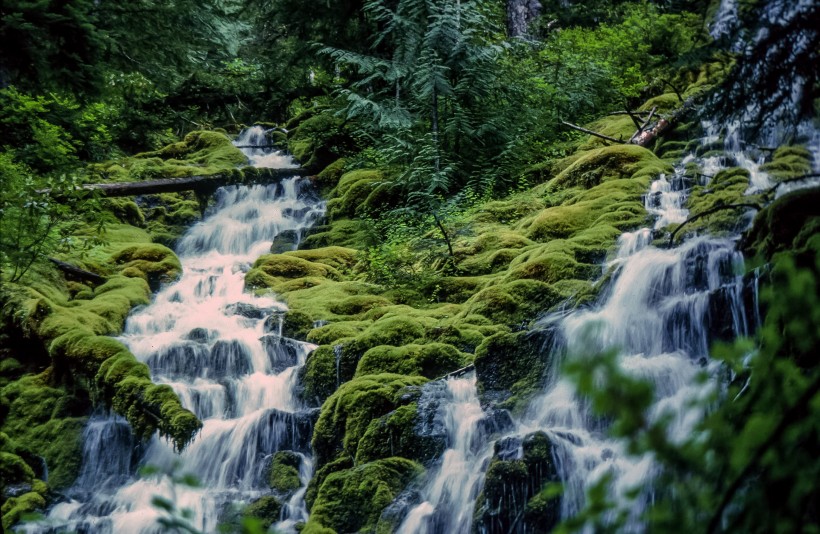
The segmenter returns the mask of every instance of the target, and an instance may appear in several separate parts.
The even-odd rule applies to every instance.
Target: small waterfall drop
[[[283,507],[281,530],[293,532],[295,523],[308,519],[303,497],[312,469],[310,442],[313,416],[298,401],[295,389],[297,372],[314,346],[281,336],[281,314],[287,308],[270,296],[258,296],[244,291],[244,275],[258,256],[269,252],[274,238],[285,230],[300,235],[324,214],[324,203],[313,196],[307,180],[294,177],[271,185],[235,186],[218,189],[215,204],[180,240],[176,249],[184,270],[180,280],[159,290],[151,304],[132,313],[120,338],[139,360],[149,365],[154,382],[171,386],[185,406],[203,421],[203,429],[183,452],[176,454],[169,443],[154,435],[135,463],[135,442],[125,421],[118,417],[93,417],[85,431],[83,471],[69,494],[71,500],[55,506],[47,519],[28,529],[35,532],[150,533],[162,531],[157,521],[164,513],[152,503],[156,497],[170,500],[180,512],[188,509],[190,526],[202,532],[215,532],[222,517],[230,514],[232,508],[271,493],[264,475],[275,451],[291,450],[301,458],[300,477],[304,485]],[[277,152],[254,148],[244,148],[251,163],[256,167],[296,168],[291,158]],[[265,131],[256,126],[242,133],[234,144],[258,146],[266,144]],[[176,483],[169,474],[190,475],[200,483],[195,487]],[[161,473],[141,478],[136,476],[136,466],[149,466]]]
[[[423,502],[412,509],[397,530],[397,534],[423,534],[469,532],[472,521],[474,502],[478,492],[481,479],[482,466],[489,458],[490,452],[483,447],[480,422],[485,418],[476,393],[476,379],[474,375],[469,377],[451,378],[446,381],[447,395],[440,408],[447,434],[448,446],[422,492]]]

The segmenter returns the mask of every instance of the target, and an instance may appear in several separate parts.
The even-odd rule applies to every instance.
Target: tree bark
[[[83,189],[91,191],[100,191],[103,197],[117,197],[187,191],[191,190],[198,191],[213,190],[222,186],[252,181],[250,179],[229,175],[219,175],[194,176],[179,178],[172,178],[131,182],[84,184]],[[264,169],[258,173],[260,181],[274,180],[297,176],[304,176],[308,172],[303,169]],[[50,190],[39,190],[43,194],[49,194]]]
[[[58,267],[58,268],[69,276],[93,283],[98,285],[106,282],[107,278],[97,274],[77,267],[68,263],[52,258],[47,258]]]

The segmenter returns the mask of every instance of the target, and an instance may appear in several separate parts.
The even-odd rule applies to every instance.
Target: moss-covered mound
[[[92,165],[90,169],[95,177],[117,182],[145,180],[163,178],[175,178],[198,175],[198,176],[225,173],[247,163],[247,159],[241,151],[235,147],[227,136],[220,132],[208,131],[195,131],[186,135],[184,139],[155,151],[142,153],[112,162]]]
[[[413,479],[423,472],[421,466],[405,458],[392,457],[342,470],[329,475],[322,484],[311,510],[310,518],[302,533],[307,534],[323,534],[333,532],[359,532],[363,533],[390,532],[395,525],[380,524],[381,513]]]
[[[202,426],[194,414],[183,408],[177,396],[169,386],[152,384],[148,367],[137,360],[123,344],[111,336],[120,333],[132,307],[149,303],[151,287],[175,280],[181,272],[180,262],[169,248],[153,243],[145,230],[124,224],[108,223],[102,242],[80,253],[65,255],[61,259],[104,277],[105,281],[97,285],[84,281],[66,280],[64,275],[49,265],[38,265],[18,284],[7,284],[4,288],[3,324],[9,348],[0,347],[0,433],[3,443],[1,451],[6,488],[14,487],[13,495],[3,505],[4,528],[8,528],[25,514],[42,510],[57,490],[68,488],[77,476],[82,458],[82,435],[87,416],[94,404],[107,405],[127,419],[137,435],[148,437],[157,431],[182,449]]]

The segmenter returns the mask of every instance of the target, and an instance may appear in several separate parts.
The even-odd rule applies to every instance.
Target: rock
[[[271,245],[270,252],[274,254],[280,254],[284,252],[296,250],[299,240],[299,233],[295,230],[286,230],[279,233],[274,239]]]
[[[251,319],[263,319],[269,316],[273,310],[269,308],[260,308],[252,304],[239,302],[241,303],[236,303],[225,306],[224,311],[226,314],[233,315],[239,315]]]
[[[273,370],[276,374],[280,373],[286,369],[294,366],[299,363],[299,354],[303,349],[298,341],[292,339],[272,334],[264,336],[260,339],[264,347]]]
[[[195,328],[185,335],[184,339],[200,343],[208,343],[215,338],[218,334],[214,331],[203,328]]]

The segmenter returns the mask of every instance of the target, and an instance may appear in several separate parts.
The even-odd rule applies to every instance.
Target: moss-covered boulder
[[[543,432],[535,432],[522,438],[505,438],[496,443],[494,456],[488,468],[483,489],[476,502],[474,530],[494,534],[517,532],[550,532],[560,520],[560,491],[559,478],[554,457],[552,440]]]
[[[270,526],[279,520],[282,507],[282,503],[275,497],[271,495],[267,495],[259,498],[247,505],[242,511],[242,517],[250,520],[259,526],[263,531],[267,531]]]
[[[367,350],[357,364],[355,376],[361,376],[372,374],[390,373],[415,376],[417,375],[432,379],[446,374],[462,367],[469,361],[469,357],[458,350],[454,346],[442,343],[428,343],[423,345],[415,344],[408,344],[397,347],[384,345],[380,345]]]
[[[279,451],[274,454],[271,464],[269,479],[269,484],[271,488],[280,498],[283,501],[288,498],[297,490],[301,487],[301,481],[299,475],[299,471],[302,460],[301,456],[291,451]]]
[[[321,467],[341,454],[355,458],[360,441],[372,421],[394,410],[399,406],[413,401],[404,397],[405,389],[409,386],[419,386],[427,380],[421,377],[410,377],[393,374],[380,374],[359,377],[344,384],[328,398],[323,406],[314,430],[312,442],[317,467]]]
[[[546,345],[538,333],[519,332],[512,334],[500,333],[487,338],[476,350],[475,363],[478,391],[483,398],[501,403],[502,407],[515,409],[522,407],[531,394],[536,391],[541,384],[549,362],[549,356],[541,351]]]
[[[411,481],[423,472],[423,468],[416,463],[406,459],[395,457],[372,462],[336,472],[328,476],[322,484],[312,508],[309,521],[303,530],[303,534],[314,534],[330,532],[351,532],[370,533],[381,532],[379,521],[382,512]]]

